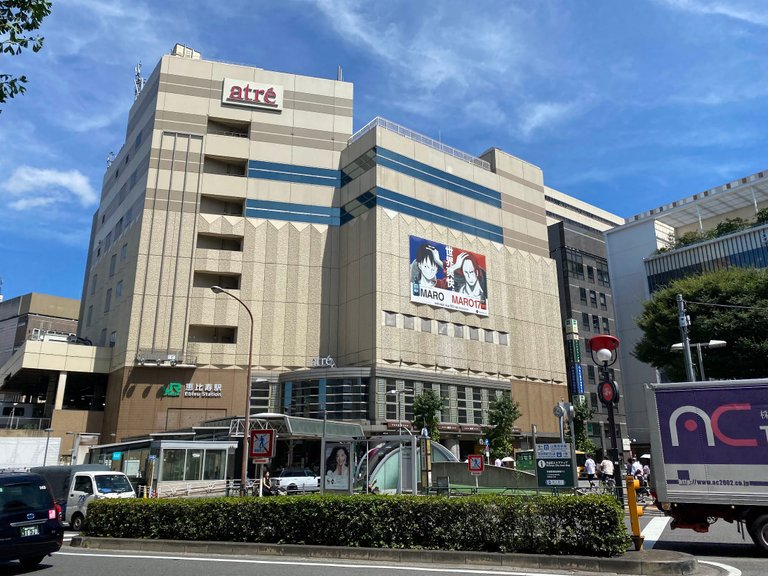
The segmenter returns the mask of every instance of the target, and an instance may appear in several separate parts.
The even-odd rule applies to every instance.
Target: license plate
[[[35,525],[31,526],[25,526],[20,528],[22,538],[23,537],[30,536],[39,534],[39,526]]]

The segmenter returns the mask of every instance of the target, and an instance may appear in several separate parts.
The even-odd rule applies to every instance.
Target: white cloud
[[[519,130],[524,138],[528,138],[535,132],[548,129],[563,123],[568,119],[580,115],[583,111],[584,106],[578,102],[573,101],[571,102],[540,102],[524,106],[520,113]]]
[[[707,15],[722,16],[744,22],[760,26],[768,26],[768,8],[756,8],[755,2],[745,2],[742,0],[729,0],[725,1],[717,0],[656,0],[659,2],[676,9],[696,14]]]
[[[20,166],[14,172],[0,187],[9,197],[9,207],[18,211],[44,206],[69,203],[74,197],[82,207],[86,207],[96,204],[98,200],[98,195],[85,176],[77,170],[63,171],[36,168],[28,166]]]

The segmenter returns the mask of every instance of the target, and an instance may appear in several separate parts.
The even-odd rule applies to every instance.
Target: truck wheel
[[[758,516],[751,521],[749,525],[749,532],[754,542],[764,553],[768,553],[768,514],[764,514],[759,516]]]
[[[40,564],[44,558],[44,556],[35,556],[31,557],[27,557],[19,559],[19,563],[23,568],[28,569],[32,568]]]
[[[84,518],[80,513],[75,513],[72,517],[70,524],[70,528],[74,531],[78,532],[82,530],[84,522]]]

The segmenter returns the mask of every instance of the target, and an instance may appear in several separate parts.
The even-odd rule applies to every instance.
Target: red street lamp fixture
[[[598,386],[598,396],[601,402],[608,408],[608,422],[611,444],[610,457],[614,464],[615,473],[620,477],[619,471],[621,464],[619,457],[618,444],[614,413],[614,408],[619,402],[619,393],[617,385],[610,376],[608,367],[617,361],[617,350],[620,343],[617,337],[601,334],[592,337],[588,340],[588,344],[593,362],[600,367],[601,375],[601,381]],[[623,491],[621,482],[616,482],[617,499],[623,503]]]

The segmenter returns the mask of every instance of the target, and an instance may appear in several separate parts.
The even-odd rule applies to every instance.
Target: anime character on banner
[[[487,286],[484,256],[455,247],[410,236],[410,264],[411,300],[413,301],[487,316]]]

